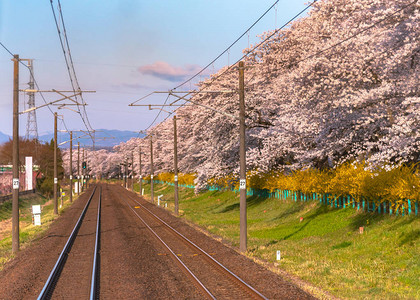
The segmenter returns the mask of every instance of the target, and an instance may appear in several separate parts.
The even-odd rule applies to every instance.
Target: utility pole
[[[82,153],[82,193],[85,189],[85,170],[83,166],[85,165],[85,149],[83,146]]]
[[[124,166],[124,163],[122,163],[124,162],[120,163],[120,177],[119,177],[122,182],[121,184],[124,188],[125,187],[124,180],[124,168],[123,170]]]
[[[69,195],[70,203],[72,203],[73,199],[73,178],[72,161],[73,145],[72,141],[73,139],[73,133],[74,132],[70,131],[70,157],[69,161],[70,167],[69,177],[70,181],[70,188]]]
[[[131,171],[132,169],[131,176],[131,188],[133,192],[134,190],[134,151],[132,151],[131,156]]]
[[[80,196],[80,191],[81,187],[80,182],[80,142],[78,142],[78,146],[77,165],[78,182],[78,186],[77,193],[78,191],[78,196]]]
[[[124,182],[124,188],[127,188],[127,160],[126,157],[123,165],[124,167],[123,172],[124,176],[123,174]]]
[[[176,117],[175,115],[173,119],[174,129],[174,207],[175,205],[174,210],[176,216],[178,216],[179,212],[179,205],[178,200],[179,202],[178,195],[178,163],[177,144],[177,130]]]
[[[12,183],[13,187],[12,198],[12,252],[16,254],[19,250],[19,55],[14,55],[13,62],[14,60],[13,95],[13,151],[13,159],[12,157],[13,165],[13,179]]]
[[[58,181],[57,158],[57,112],[55,112],[54,115],[54,192],[54,214],[57,215],[58,213],[58,202],[57,195]]]
[[[126,182],[125,186],[127,190],[129,187],[129,160],[127,156],[125,166],[125,172]]]
[[[85,189],[88,189],[89,185],[89,181],[90,173],[88,167],[89,169],[90,164],[88,164],[88,150],[84,148],[85,152],[85,167],[84,171],[85,175]]]
[[[247,252],[247,214],[246,191],[246,165],[245,132],[245,110],[244,87],[244,62],[240,60],[239,65],[239,93],[240,115],[240,176],[240,252]]]
[[[154,203],[154,184],[153,179],[154,175],[153,162],[153,143],[152,139],[153,139],[152,135],[150,135],[150,158],[151,164],[150,168],[151,176],[151,202]]]
[[[142,195],[142,169],[141,152],[141,146],[139,146],[139,192],[141,198]]]

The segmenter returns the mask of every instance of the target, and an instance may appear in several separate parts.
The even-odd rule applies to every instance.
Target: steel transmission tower
[[[36,111],[35,109],[28,112],[27,118],[26,135],[26,139],[38,139],[37,123],[36,116]],[[30,72],[29,88],[27,93],[28,97],[28,103],[27,101],[28,109],[35,108],[35,92],[33,66],[33,60],[31,59],[24,59],[27,61],[29,70]]]

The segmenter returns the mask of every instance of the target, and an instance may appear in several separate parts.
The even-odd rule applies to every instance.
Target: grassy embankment
[[[23,249],[29,245],[33,241],[40,237],[49,227],[53,220],[58,217],[53,213],[54,207],[53,202],[38,194],[31,194],[19,197],[20,223],[20,249]],[[11,230],[12,224],[11,220],[12,212],[12,203],[11,200],[0,204],[0,270],[3,268],[4,264],[14,257],[12,253],[12,237]],[[34,226],[32,223],[32,213],[31,211],[32,205],[40,204],[42,208],[41,222],[42,226]],[[59,214],[67,208],[70,204],[67,192],[66,195],[63,199],[63,206],[60,208],[60,197],[58,200],[59,210]],[[77,199],[77,196],[72,199]]]
[[[276,199],[265,199],[257,197],[248,197],[248,256],[261,258],[270,263],[274,269],[284,270],[340,298],[353,299],[420,299],[420,217],[399,217],[360,212],[352,208],[336,209],[321,205],[313,201],[305,202],[284,201]],[[232,192],[205,192],[195,196],[192,189],[180,188],[180,213],[182,217],[231,242],[232,246],[239,246],[239,195]],[[173,211],[173,186],[156,184],[155,197],[162,194],[168,209]],[[150,185],[144,185],[146,199],[150,194]],[[276,261],[276,250],[281,250],[281,262]],[[360,234],[358,229],[364,226],[364,233]]]

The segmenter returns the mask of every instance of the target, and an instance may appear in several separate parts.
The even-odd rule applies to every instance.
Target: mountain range
[[[132,138],[136,138],[138,137],[142,138],[146,135],[131,131],[112,130],[104,129],[100,129],[95,131],[95,149],[110,148],[123,142],[126,142]],[[78,141],[82,147],[92,147],[92,142],[91,138],[83,133],[79,132],[73,132],[73,144],[76,145]],[[59,132],[58,135],[58,144],[71,140],[70,139],[69,133],[63,133]],[[49,133],[39,136],[39,140],[42,142],[49,142],[53,139],[54,135],[53,133]],[[1,132],[0,133],[0,144],[8,141],[11,137]],[[66,143],[62,145],[61,144],[60,148],[68,148],[70,143]],[[79,135],[79,139],[75,140]]]
[[[1,144],[8,141],[11,137],[1,132],[0,133],[0,144]]]

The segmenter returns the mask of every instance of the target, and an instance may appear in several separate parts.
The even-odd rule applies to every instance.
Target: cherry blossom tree
[[[377,166],[387,162],[396,164],[416,162],[420,159],[419,113],[420,93],[418,82],[420,67],[419,61],[420,5],[417,1],[405,0],[325,0],[316,2],[307,17],[297,20],[288,27],[277,32],[266,32],[261,35],[261,40],[274,35],[256,49],[244,49],[244,53],[250,53],[245,59],[245,81],[247,160],[248,169],[258,172],[267,172],[271,170],[291,170],[299,168],[330,168],[346,161],[359,160]],[[235,119],[189,103],[177,110],[179,167],[180,172],[197,174],[197,184],[201,186],[210,178],[239,172],[239,122]],[[232,93],[202,93],[194,96],[194,101],[233,115],[239,115],[238,84],[238,72],[236,68],[226,67],[198,84],[198,89],[232,91]],[[143,175],[150,173],[150,151],[149,138],[131,140],[114,147],[113,151],[97,153],[98,160],[91,163],[93,173],[115,174],[119,163],[130,158],[134,151],[134,168],[138,171],[138,147],[142,148]],[[173,171],[173,120],[169,118],[150,130],[154,145],[154,173]]]

